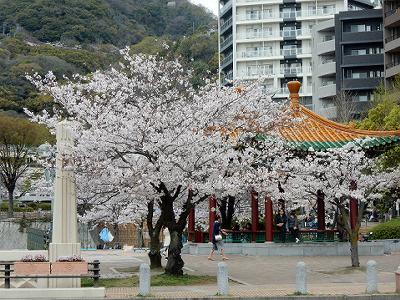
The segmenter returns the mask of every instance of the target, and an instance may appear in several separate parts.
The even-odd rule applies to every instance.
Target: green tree
[[[13,213],[14,193],[18,182],[34,162],[30,156],[35,148],[44,142],[53,140],[53,139],[45,126],[34,124],[25,119],[19,118],[15,118],[4,116],[0,116],[0,179],[2,184],[6,189],[8,193],[8,217],[13,217]]]
[[[386,89],[382,86],[377,89],[374,94],[374,106],[368,112],[368,116],[358,124],[358,127],[362,129],[375,130],[400,130],[400,76],[395,81],[395,82],[392,88]],[[396,146],[396,147],[386,150],[381,156],[380,164],[384,169],[400,165],[400,146]]]

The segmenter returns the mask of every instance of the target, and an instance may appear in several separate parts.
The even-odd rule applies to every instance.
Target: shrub
[[[8,209],[8,203],[6,202],[2,202],[0,205],[0,211],[7,211]]]
[[[377,239],[375,240],[384,239],[396,239],[400,238],[400,219],[393,219],[389,221],[375,226],[371,229],[372,235],[372,239]]]
[[[42,203],[38,205],[40,209],[41,209],[45,211],[50,211],[51,209],[51,204],[49,203]]]

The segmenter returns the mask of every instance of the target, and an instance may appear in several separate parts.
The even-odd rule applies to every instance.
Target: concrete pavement
[[[312,295],[357,295],[365,293],[366,272],[365,267],[368,260],[374,259],[378,264],[379,293],[393,293],[395,289],[394,272],[400,264],[400,252],[384,256],[364,256],[360,258],[361,268],[355,269],[350,268],[350,257],[339,256],[321,257],[276,257],[244,256],[238,255],[229,257],[228,265],[231,282],[230,287],[230,295],[240,297],[283,296],[293,294],[295,287],[295,268],[298,261],[305,261],[309,271],[309,290]],[[113,277],[130,276],[136,273],[141,262],[148,262],[147,254],[143,252],[139,253],[131,251],[121,251],[115,250],[101,251],[84,252],[83,256],[90,260],[97,259],[101,261],[102,274],[106,277]],[[216,284],[206,286],[158,287],[152,288],[152,295],[161,298],[197,298],[215,296],[217,289]],[[185,272],[189,274],[215,276],[217,272],[217,267],[220,257],[216,257],[216,261],[208,261],[206,256],[182,255],[185,262]],[[120,299],[136,296],[138,292],[136,288],[109,288],[107,292],[107,298]]]

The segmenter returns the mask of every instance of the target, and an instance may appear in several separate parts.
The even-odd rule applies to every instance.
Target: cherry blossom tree
[[[96,72],[88,76],[77,76],[59,85],[51,72],[44,79],[37,75],[29,78],[39,90],[52,96],[61,109],[52,116],[46,112],[38,116],[32,116],[35,120],[51,126],[67,115],[76,139],[75,158],[82,168],[93,168],[97,170],[112,168],[116,174],[110,174],[110,188],[121,189],[117,182],[124,172],[128,173],[133,187],[141,192],[141,196],[131,198],[141,210],[146,203],[148,209],[148,223],[151,236],[153,224],[156,231],[164,225],[170,230],[171,241],[166,272],[175,275],[182,274],[183,261],[181,257],[181,238],[190,209],[213,194],[223,197],[228,195],[237,188],[235,173],[246,163],[246,156],[236,149],[237,141],[244,132],[248,135],[272,130],[282,117],[281,105],[262,93],[256,84],[240,89],[225,88],[211,82],[196,92],[189,83],[191,75],[176,61],[167,61],[153,57],[136,56],[130,57],[125,50],[124,55],[126,62],[117,69]],[[159,207],[160,213],[156,222],[152,220],[155,206]],[[152,265],[157,263],[154,253],[150,251]]]
[[[359,267],[358,245],[360,224],[365,211],[370,201],[380,196],[382,190],[392,185],[399,184],[400,174],[399,170],[387,170],[383,172],[379,172],[376,168],[376,159],[367,157],[364,151],[353,143],[350,143],[343,147],[338,149],[331,149],[325,152],[310,152],[304,157],[294,157],[287,161],[285,165],[279,167],[287,174],[283,184],[285,191],[285,198],[294,201],[299,206],[310,207],[312,204],[309,196],[315,199],[319,196],[323,196],[327,205],[328,209],[339,210],[343,223],[344,229],[347,233],[349,237],[351,256],[351,262],[353,267]],[[352,200],[358,212],[357,219],[352,222],[350,215],[350,210]]]

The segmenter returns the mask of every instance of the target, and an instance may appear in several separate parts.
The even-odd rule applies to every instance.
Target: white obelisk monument
[[[57,140],[56,170],[55,191],[55,195],[53,207],[53,217],[52,242],[49,246],[49,258],[50,262],[56,262],[58,257],[63,256],[80,255],[80,250],[81,246],[77,235],[78,231],[77,224],[77,205],[75,179],[73,168],[73,162],[70,155],[71,154],[74,141],[67,121],[62,121],[57,126],[56,134]],[[80,279],[50,279],[50,288],[65,288],[80,287]]]

